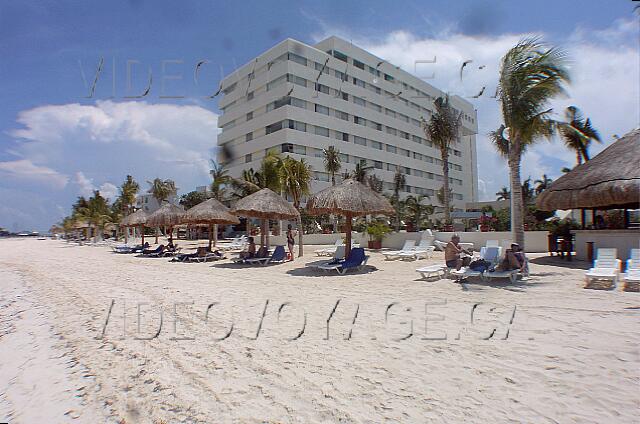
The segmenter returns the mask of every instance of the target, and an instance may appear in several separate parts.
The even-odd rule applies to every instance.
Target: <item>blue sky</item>
[[[638,15],[633,13],[634,3],[626,0],[600,1],[435,1],[390,3],[383,1],[351,2],[276,2],[150,1],[0,2],[0,197],[0,226],[12,229],[46,229],[67,213],[74,198],[95,188],[112,195],[128,171],[146,188],[146,180],[158,177],[175,179],[183,192],[208,182],[207,161],[215,145],[217,102],[202,97],[215,91],[221,77],[288,36],[310,44],[335,33],[412,72],[414,59],[438,56],[434,86],[465,96],[480,87],[495,85],[495,65],[506,49],[525,34],[538,34],[551,43],[565,46],[573,60],[576,74],[568,96],[553,105],[556,111],[575,103],[593,120],[606,141],[638,126]],[[480,179],[484,197],[489,199],[506,180],[504,164],[490,149],[483,134],[499,125],[499,109],[489,98],[475,101],[479,116]],[[572,156],[557,143],[532,149],[522,174],[537,177],[544,171],[556,176],[561,166],[572,165]],[[455,77],[461,61],[469,58],[487,65],[486,72],[472,75],[462,86]],[[105,61],[93,98],[86,98],[100,57]],[[150,68],[153,78],[152,91],[143,99],[124,98],[141,94],[146,84]],[[204,59],[210,61],[203,66],[198,85],[193,80],[194,65]],[[127,87],[127,61],[138,61],[132,65],[131,88]],[[181,80],[166,79],[162,90],[162,76],[181,75]],[[184,95],[183,99],[160,98],[164,95]],[[621,93],[613,100],[611,90]]]

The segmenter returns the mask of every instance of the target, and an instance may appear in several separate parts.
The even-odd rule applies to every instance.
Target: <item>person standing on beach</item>
[[[290,256],[290,260],[293,261],[294,259],[294,255],[293,251],[295,243],[295,240],[291,224],[288,224],[286,236],[287,238],[287,243]]]

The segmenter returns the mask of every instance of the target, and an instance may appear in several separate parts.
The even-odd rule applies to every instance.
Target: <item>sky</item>
[[[211,1],[19,1],[0,0],[0,179],[0,226],[12,230],[45,230],[68,214],[75,197],[97,190],[112,200],[126,175],[131,173],[145,191],[153,177],[174,179],[182,194],[209,183],[209,160],[215,157],[219,98],[210,99],[221,78],[287,37],[311,44],[335,34],[423,78],[444,91],[466,97],[478,110],[479,131],[477,138],[480,200],[491,200],[508,179],[507,165],[487,140],[486,134],[501,125],[500,108],[491,96],[495,90],[499,60],[522,37],[534,36],[568,51],[572,81],[565,94],[552,102],[555,117],[561,119],[566,106],[577,105],[600,132],[603,143],[592,148],[594,155],[618,136],[640,126],[640,110],[639,3],[628,0],[537,1],[531,2],[469,0],[405,2],[378,1],[246,1],[242,3]],[[522,178],[558,177],[562,167],[575,165],[575,156],[557,141],[536,143],[523,158]],[[458,71],[464,60],[472,60],[461,82]],[[415,68],[415,60],[436,60],[434,64]],[[194,79],[195,66],[203,60],[198,77]],[[486,86],[482,97],[471,98]],[[94,87],[97,67],[102,67]]]

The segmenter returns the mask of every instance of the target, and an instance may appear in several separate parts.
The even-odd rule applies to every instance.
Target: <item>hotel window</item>
[[[384,75],[384,79],[387,81],[393,82],[394,80],[395,79],[391,76],[385,73]]]
[[[403,170],[406,175],[411,175],[411,168],[405,167],[403,167]]]
[[[407,139],[408,141],[409,137],[409,133],[402,131],[400,133],[401,137]]]
[[[290,105],[304,109],[306,109],[307,105],[306,106],[306,101],[300,99],[294,98],[290,98]]]
[[[461,157],[461,152],[462,151],[454,150],[453,154],[456,156]]]
[[[368,105],[371,109],[378,111],[376,112],[380,112],[382,111],[382,107],[380,105],[373,103],[369,102]]]
[[[328,116],[329,114],[329,108],[318,104],[316,104],[315,107],[315,112],[324,114]]]
[[[364,81],[354,77],[353,80],[353,84],[363,88],[365,88],[365,83]]]
[[[283,121],[281,121],[267,126],[266,129],[266,133],[267,135],[280,130],[283,128]]]
[[[252,91],[247,94],[247,101],[249,101],[253,99],[254,97],[254,92]]]
[[[346,142],[349,142],[349,134],[347,133],[342,133],[342,140]]]
[[[357,136],[354,136],[354,144],[365,146],[367,145],[367,141],[365,138]]]
[[[316,180],[320,181],[327,182],[330,180],[329,174],[325,172],[315,172],[315,176]]]
[[[369,85],[369,88],[375,92],[377,94],[381,94],[381,89],[379,87],[371,85]]]
[[[427,174],[427,178],[430,179],[434,179],[434,174],[429,172]]]
[[[325,85],[317,83],[315,88],[317,92],[318,91],[321,92],[325,94],[329,94],[329,87]]]
[[[235,120],[232,120],[225,124],[221,127],[223,131],[225,131],[234,127],[235,125]]]
[[[358,105],[363,106],[367,105],[366,104],[366,101],[363,99],[359,97],[355,96],[353,96],[353,102]]]
[[[250,154],[246,154],[245,157],[245,163],[248,163],[252,161],[252,155]]]
[[[353,65],[358,68],[364,70],[365,68],[365,64],[355,59],[353,59]]]
[[[252,120],[253,118],[253,111],[252,111],[246,114],[246,121]]]
[[[325,136],[325,137],[329,137],[329,129],[327,128],[316,126],[314,131],[316,135]]]
[[[396,147],[391,145],[387,145],[386,148],[387,152],[393,153],[397,153],[397,149]]]
[[[267,111],[269,111],[280,108],[282,106],[290,104],[291,97],[283,97],[267,105]]]
[[[329,72],[329,70],[327,66],[323,66],[325,65],[323,63],[315,62],[315,66],[314,64],[315,70],[320,71],[321,69],[323,73],[328,74]]]
[[[287,81],[298,85],[306,87],[307,86],[307,82],[306,79],[290,74],[287,74]]]
[[[349,101],[349,97],[348,93],[344,92],[342,92],[342,99],[346,101]]]
[[[293,153],[296,154],[301,155],[305,155],[307,154],[306,147],[304,146],[298,145],[294,145],[293,149]]]
[[[433,158],[429,156],[424,156],[424,161],[428,162],[429,163],[433,163]]]
[[[393,164],[389,164],[388,162],[387,166],[387,170],[389,171],[396,172],[397,170],[397,166]]]
[[[385,113],[386,115],[391,116],[395,118],[396,116],[396,112],[392,110],[388,109],[385,109]]]
[[[412,118],[411,121],[412,125],[419,127],[421,126],[421,122],[418,120]]]
[[[340,153],[339,155],[341,162],[345,163],[349,163],[349,156],[346,154]]]
[[[307,66],[307,59],[301,56],[294,53],[289,52],[288,55],[288,59],[292,61],[300,64],[304,66]]]
[[[412,136],[412,140],[413,142],[421,144],[421,138],[417,136],[413,135]]]
[[[405,149],[399,148],[397,153],[403,156],[409,157],[411,152]]]
[[[234,83],[230,85],[224,89],[222,90],[225,95],[230,93],[236,89],[237,83],[234,82]]]
[[[279,77],[272,81],[267,84],[267,91],[269,91],[282,84],[289,79],[287,75],[282,75],[284,76]]]
[[[394,128],[390,127],[386,127],[386,132],[391,135],[397,135],[397,130]]]
[[[362,125],[366,125],[366,120],[363,119],[363,118],[356,116],[354,116],[354,123],[357,124]]]
[[[335,77],[343,81],[345,80],[345,74],[343,72],[336,70],[335,71]]]
[[[290,129],[294,129],[299,131],[306,132],[306,124],[302,122],[292,120],[288,120],[288,128]]]
[[[380,71],[370,66],[368,66],[368,72],[372,74],[373,75],[379,76],[380,75]]]
[[[380,150],[383,150],[383,146],[381,142],[371,140],[370,143],[372,148]]]
[[[346,134],[342,132],[336,130],[335,132],[334,130],[334,138],[338,140],[343,140],[343,134]]]
[[[283,143],[281,146],[281,153],[293,153],[293,144],[289,143]]]
[[[342,61],[347,62],[348,62],[348,57],[344,54],[336,50],[333,50],[332,53],[335,58]]]
[[[374,161],[374,168],[377,169],[383,169],[383,163],[380,161]]]
[[[253,134],[254,133],[250,132],[245,135],[245,142],[249,142],[249,141],[253,140]]]
[[[339,118],[340,119],[347,121],[349,120],[349,114],[338,110],[335,110],[335,116]]]

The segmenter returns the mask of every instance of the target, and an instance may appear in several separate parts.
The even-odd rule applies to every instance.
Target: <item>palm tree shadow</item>
[[[530,288],[542,285],[549,284],[542,282],[533,280],[529,277],[525,279],[518,279],[514,284],[508,279],[497,279],[486,281],[484,281],[479,278],[471,278],[459,283],[462,291],[480,291],[487,287],[501,289],[514,292],[525,292]]]
[[[542,256],[542,257],[531,259],[528,261],[533,264],[547,266],[562,268],[587,270],[591,267],[589,262],[580,260],[573,259],[572,261],[565,260],[560,257],[556,256]]]

